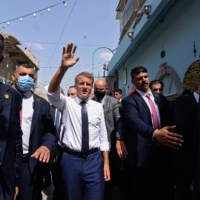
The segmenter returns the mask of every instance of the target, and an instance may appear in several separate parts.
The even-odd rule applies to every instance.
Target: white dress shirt
[[[32,92],[30,90],[23,94],[22,109],[22,122],[21,127],[23,134],[22,138],[23,144],[23,154],[25,154],[29,152],[29,143],[31,127],[32,122],[33,110],[33,103],[34,101]]]
[[[50,102],[53,105],[61,112],[63,116],[62,121],[63,128],[63,132],[60,136],[60,142],[67,147],[77,151],[81,151],[82,139],[82,127],[81,112],[82,106],[79,104],[83,101],[77,97],[74,99],[60,95],[60,88],[56,92],[50,93],[47,95]],[[104,114],[103,109],[101,104],[92,100],[88,99],[86,105],[87,110],[88,114],[89,138],[89,147],[90,149],[94,148],[99,147],[101,151],[109,151],[109,146],[104,118]]]
[[[197,102],[198,104],[199,100],[199,97],[200,95],[195,92],[193,94],[195,99]]]
[[[150,105],[147,97],[144,95],[148,94],[144,92],[137,89],[135,90],[139,93],[146,103],[150,111],[151,115],[152,123],[153,128],[154,126],[152,114],[151,106]],[[155,104],[155,99],[151,91],[149,92],[150,96],[150,97],[152,101],[153,102],[156,109],[157,114],[159,122],[160,125],[160,116],[158,107],[156,103]]]

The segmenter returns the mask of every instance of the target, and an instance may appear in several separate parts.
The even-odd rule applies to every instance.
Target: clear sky
[[[68,87],[74,84],[74,76],[83,71],[87,71],[92,72],[92,56],[94,51],[99,47],[104,46],[113,50],[117,48],[120,34],[119,20],[116,20],[116,8],[119,0],[70,0],[66,1],[68,8],[64,8],[62,4],[51,8],[51,12],[44,11],[36,13],[37,17],[30,16],[24,17],[24,15],[36,12],[42,9],[53,5],[62,2],[58,0],[49,0],[42,1],[37,0],[33,1],[27,0],[0,0],[1,5],[0,10],[1,15],[0,22],[8,21],[18,17],[23,17],[23,21],[21,23],[19,19],[11,21],[9,26],[6,23],[0,24],[1,31],[14,36],[21,42],[21,48],[25,48],[30,49],[35,56],[40,60],[40,69],[38,75],[38,85],[41,90],[48,83],[59,66],[61,61],[62,51],[62,47],[71,42],[75,43],[78,47],[75,56],[80,56],[81,57],[78,63],[66,73],[66,74],[61,85],[64,89],[66,91]],[[108,49],[98,49],[94,55],[94,75],[98,77],[98,70],[100,75],[103,75],[103,64],[109,61],[112,54]]]

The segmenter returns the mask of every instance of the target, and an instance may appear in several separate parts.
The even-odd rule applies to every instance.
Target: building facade
[[[131,78],[130,73],[132,68],[139,66],[147,67],[150,80],[157,79],[164,81],[164,94],[170,99],[174,99],[181,94],[184,89],[195,91],[197,84],[197,79],[200,74],[200,28],[199,24],[200,18],[200,14],[199,10],[200,6],[200,1],[182,0],[120,0],[117,6],[117,19],[120,20],[120,36],[118,49],[108,65],[108,77],[113,77],[108,80],[109,92],[113,90],[116,85],[123,90],[123,98],[129,93],[133,86],[131,82]],[[117,79],[116,74],[118,74]]]
[[[20,45],[20,42],[13,36],[5,33],[1,33],[3,36],[5,40],[5,49],[3,54],[4,58],[3,62],[0,65],[0,81],[7,84],[11,84],[12,81],[11,76],[15,71],[17,66],[21,63],[30,63],[30,65],[34,66],[36,72],[36,76],[35,87],[37,84],[37,73],[39,69],[39,60],[34,56],[30,50],[25,49],[21,49],[18,45]]]

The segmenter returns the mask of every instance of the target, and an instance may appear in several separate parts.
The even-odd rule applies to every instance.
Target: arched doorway
[[[163,94],[168,97],[168,99],[174,100],[175,98],[181,94],[183,90],[182,85],[182,84],[181,80],[179,76],[173,67],[169,66],[166,62],[160,65],[160,69],[155,78],[157,80],[162,80],[164,84],[164,89]]]

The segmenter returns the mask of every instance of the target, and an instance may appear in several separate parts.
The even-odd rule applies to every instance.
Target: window
[[[120,31],[121,33],[124,27],[127,23],[131,16],[134,11],[138,7],[139,1],[140,0],[125,0],[123,4],[120,9]]]

